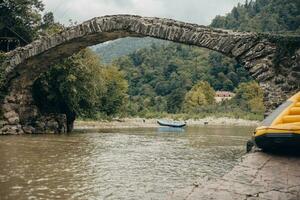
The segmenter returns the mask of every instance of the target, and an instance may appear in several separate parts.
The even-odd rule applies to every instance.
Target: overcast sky
[[[60,22],[69,25],[68,20],[71,19],[80,23],[91,18],[99,16],[115,14],[133,14],[145,16],[165,17],[180,20],[182,21],[195,23],[207,26],[216,15],[223,15],[231,11],[232,8],[240,2],[242,3],[246,0],[42,0],[45,4],[45,11],[52,11],[56,19]]]

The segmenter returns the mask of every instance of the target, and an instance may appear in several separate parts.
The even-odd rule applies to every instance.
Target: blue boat
[[[161,120],[157,120],[157,123],[161,126],[165,126],[179,128],[186,126],[186,122],[171,121]]]

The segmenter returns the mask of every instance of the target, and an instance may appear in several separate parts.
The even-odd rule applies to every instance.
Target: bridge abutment
[[[46,133],[63,133],[67,132],[67,119],[65,114],[42,114],[39,109],[35,104],[32,95],[31,88],[22,89],[20,90],[16,88],[10,91],[10,92],[4,99],[2,107],[4,120],[5,120],[3,128],[0,130],[2,134],[6,135],[7,134],[11,135],[15,134],[19,134]]]

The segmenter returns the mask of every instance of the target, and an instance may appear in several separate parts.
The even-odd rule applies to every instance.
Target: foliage
[[[52,12],[46,12],[42,18],[42,12],[44,9],[44,3],[40,0],[2,0],[0,3],[0,37],[9,38],[8,42],[0,44],[0,50],[4,51],[11,50],[19,46],[23,46],[28,44],[39,37],[45,35],[51,35],[60,31],[64,28],[62,25],[54,21],[54,17]]]
[[[39,32],[39,36],[50,36],[56,33],[57,33],[61,32],[64,28],[65,27],[61,24],[57,22],[55,22],[53,13],[52,12],[48,12],[44,14],[42,22],[40,28]]]
[[[123,112],[125,108],[124,107],[127,99],[128,83],[124,76],[124,73],[120,71],[117,67],[113,66],[106,66],[101,68],[101,76],[104,82],[103,85],[104,86],[100,100],[99,111],[104,114],[109,116],[114,115],[114,114]]]
[[[200,81],[206,81],[217,90],[233,90],[241,82],[249,81],[250,78],[247,72],[239,65],[235,62],[229,59],[220,60],[221,55],[215,53],[211,54],[206,50],[201,48],[178,44],[171,43],[164,45],[153,45],[149,48],[139,50],[127,56],[123,56],[113,62],[125,72],[125,77],[128,81],[129,85],[129,94],[127,114],[131,115],[146,112],[162,112],[177,113],[182,111],[184,100],[187,92],[196,84]]]
[[[300,1],[290,0],[260,0],[252,1],[246,1],[246,4],[239,4],[233,8],[231,12],[225,16],[217,16],[212,22],[211,26],[213,27],[231,29],[244,31],[267,32],[281,32],[298,33],[299,35],[300,29]]]
[[[41,16],[40,12],[43,10],[44,6],[41,0],[3,0],[0,4],[0,36],[5,37],[16,37],[15,33],[19,34],[23,39],[21,42],[23,44],[30,42],[36,37],[37,31],[41,22]]]
[[[215,98],[215,93],[214,89],[210,86],[208,82],[200,81],[200,82],[193,86],[191,90],[190,91],[186,93],[184,103],[184,110],[188,112],[194,111],[197,109],[201,108],[201,107],[214,104],[215,101],[214,96]]]
[[[149,118],[166,118],[173,119],[177,120],[200,119],[207,117],[225,117],[238,119],[257,120],[262,120],[264,115],[249,112],[249,111],[242,110],[242,109],[227,102],[226,104],[225,102],[221,104],[215,104],[203,107],[198,109],[193,112],[184,112],[178,113],[172,114],[174,113],[160,112],[151,112],[153,111],[139,113],[138,117]]]
[[[279,33],[282,35],[299,35],[300,31],[300,1],[288,0],[261,0],[251,1],[246,0],[245,4],[239,4],[233,8],[231,12],[225,16],[218,16],[212,21],[211,26],[217,28],[232,29],[242,31],[246,31],[263,32],[258,35],[263,37],[267,37],[272,41],[278,43],[279,48],[278,48],[277,56],[275,56],[274,64],[279,63],[282,57],[292,55],[295,49],[295,46],[299,45],[299,37],[295,37],[293,41],[285,41],[284,37],[280,36],[274,37],[264,32]],[[236,102],[245,110],[257,113],[263,113],[265,109],[262,101],[263,95],[261,90],[258,85],[253,82],[248,84],[241,84],[237,90]],[[255,93],[256,91],[256,97],[247,97],[247,95]],[[220,60],[225,60],[225,56],[221,56]],[[244,91],[244,95],[241,94],[244,89],[249,91]]]
[[[209,71],[210,76],[207,80],[212,86],[215,90],[233,91],[241,82],[247,82],[251,80],[251,78],[248,73],[243,67],[243,66],[238,63],[233,59],[224,56],[219,53],[215,52],[210,52],[209,55],[209,62],[210,66]]]
[[[291,56],[299,45],[300,44],[299,37],[289,38],[287,42],[285,38],[279,35],[273,36],[264,32],[270,32],[285,35],[292,35],[299,36],[300,30],[300,1],[288,0],[260,0],[252,1],[246,1],[246,4],[239,4],[233,8],[231,12],[225,16],[218,16],[212,21],[211,25],[212,27],[230,29],[245,31],[263,32],[259,34],[261,36],[265,38],[269,38],[269,40],[278,44],[277,54],[274,59],[275,66],[280,62],[282,58]]]
[[[127,83],[122,74],[116,67],[105,67],[101,65],[98,56],[88,49],[85,49],[69,58],[54,66],[34,83],[33,92],[35,101],[43,112],[52,113],[65,113],[69,117],[73,118],[76,116],[94,118],[101,113],[109,115],[115,114],[120,109],[126,96],[127,88]]]
[[[100,76],[100,68],[98,59],[94,56],[94,58],[89,51],[82,51],[54,66],[46,73],[36,81],[33,87],[34,97],[40,108],[46,112],[60,112],[68,114],[75,113],[78,115],[88,115],[93,112],[93,108],[99,100],[97,95],[101,93],[99,86],[102,86]]]
[[[265,108],[263,102],[263,95],[264,97],[263,91],[257,83],[253,81],[246,83],[241,83],[237,89],[236,90],[236,95],[233,100],[238,106],[246,111],[248,111],[259,114],[263,114],[265,112]]]

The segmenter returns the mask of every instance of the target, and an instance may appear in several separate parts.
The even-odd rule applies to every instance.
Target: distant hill
[[[123,56],[131,54],[137,51],[137,50],[147,48],[152,46],[153,45],[161,45],[170,43],[170,42],[153,38],[147,37],[143,38],[139,38],[127,37],[128,38],[123,38],[112,41],[110,41],[100,44],[91,47],[91,49],[99,55],[104,63],[109,63],[115,59]]]

